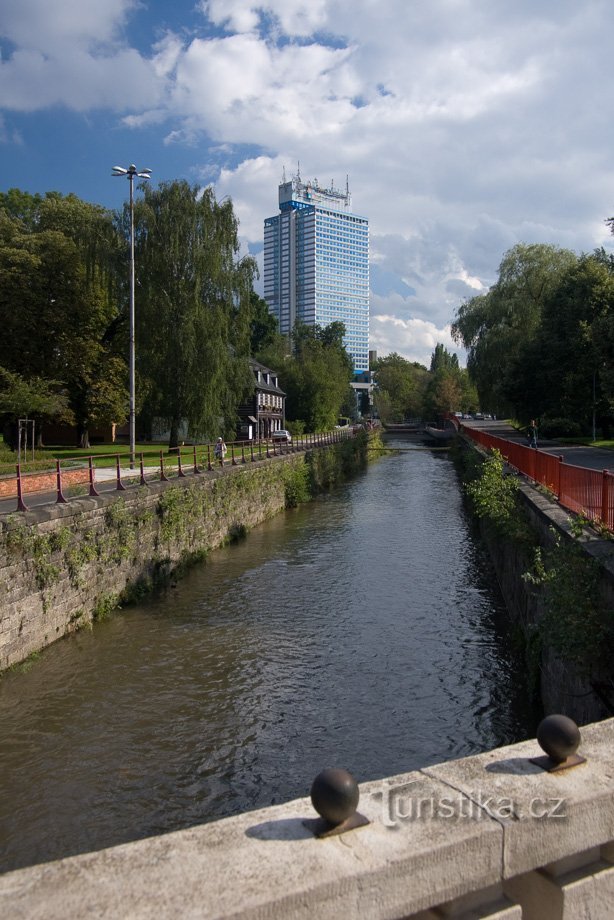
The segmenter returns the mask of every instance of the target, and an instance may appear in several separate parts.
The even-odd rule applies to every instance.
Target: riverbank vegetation
[[[530,683],[538,683],[541,650],[550,649],[572,666],[577,674],[588,681],[604,703],[614,712],[614,677],[611,670],[614,657],[614,612],[605,597],[600,566],[597,560],[586,551],[588,532],[582,517],[569,517],[569,534],[564,534],[551,527],[544,538],[531,523],[525,503],[521,499],[517,477],[506,471],[504,462],[498,451],[491,451],[485,456],[458,443],[451,452],[460,474],[471,511],[480,522],[483,534],[493,556],[498,558],[501,565],[512,558],[516,559],[525,599],[520,605],[524,612],[518,625],[522,628]],[[533,610],[533,615],[526,616],[526,610]]]

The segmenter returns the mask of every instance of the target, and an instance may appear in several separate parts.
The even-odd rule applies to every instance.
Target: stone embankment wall
[[[188,564],[203,558],[208,551],[233,539],[298,500],[305,500],[316,491],[348,476],[366,463],[366,439],[357,438],[303,453],[270,458],[143,487],[76,500],[9,516],[0,522],[0,670],[21,661],[61,637],[105,615],[111,608],[143,595]]]
[[[532,568],[533,560],[527,549],[499,534],[491,527],[481,522],[481,533],[487,546],[510,618],[521,628],[526,644],[528,677],[538,683],[539,694],[546,713],[561,712],[582,724],[614,715],[614,682],[611,667],[608,673],[595,672],[590,678],[580,673],[574,664],[557,653],[542,637],[540,627],[545,613],[544,594],[540,588],[529,583],[524,576]],[[557,534],[564,541],[575,541],[580,550],[598,566],[598,591],[603,608],[614,612],[614,541],[603,538],[589,528],[584,528],[581,543],[573,533],[569,513],[555,501],[521,478],[518,493],[532,529],[543,548],[552,547]],[[481,452],[472,442],[466,442],[466,449]]]
[[[445,917],[509,920],[609,920],[614,913],[614,719],[583,728],[580,752],[587,762],[559,773],[549,773],[530,761],[542,753],[535,740],[361,785],[358,809],[371,823],[339,836],[316,839],[302,821],[317,817],[308,798],[100,851],[11,872],[0,877],[0,915],[8,917],[59,920],[69,917],[199,918],[245,920],[366,920],[434,920]]]

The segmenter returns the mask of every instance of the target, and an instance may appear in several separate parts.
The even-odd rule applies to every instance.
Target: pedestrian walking
[[[224,459],[226,455],[227,451],[227,447],[222,437],[218,437],[216,444],[215,443],[214,453],[216,460],[219,460],[221,465],[224,466]]]
[[[527,435],[530,447],[537,449],[538,445],[537,441],[538,435],[538,430],[537,425],[535,420],[531,420],[530,426],[527,430]]]

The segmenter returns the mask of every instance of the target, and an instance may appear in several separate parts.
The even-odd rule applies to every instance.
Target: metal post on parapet
[[[160,481],[168,482],[169,480],[165,473],[164,466],[164,461],[163,452],[164,451],[160,450]]]
[[[118,453],[116,456],[116,490],[121,491],[125,491],[126,489],[121,480],[121,465],[120,456]]]
[[[61,469],[61,461],[57,459],[56,464],[56,471],[57,493],[56,503],[68,503],[64,495],[62,490]]]
[[[601,521],[606,527],[608,526],[610,489],[612,476],[608,470],[604,469],[602,473],[602,490],[601,513]]]
[[[184,473],[182,468],[181,453],[181,448],[178,448],[178,477],[181,478],[185,478],[186,474]]]
[[[93,457],[89,456],[88,461],[89,485],[89,495],[92,497],[96,497],[100,495],[96,488],[95,483]]]
[[[146,486],[148,485],[147,481],[145,477],[144,468],[144,456],[143,452],[140,452],[140,486]]]
[[[21,464],[17,462],[16,467],[16,473],[17,495],[17,510],[22,512],[29,511],[23,499],[23,494],[21,472]]]
[[[211,454],[210,445],[207,445],[207,465],[208,471],[212,471],[213,469],[213,465],[211,459]]]
[[[196,444],[194,444],[193,449],[193,471],[194,475],[198,475],[201,471],[198,469],[197,460],[197,451]]]

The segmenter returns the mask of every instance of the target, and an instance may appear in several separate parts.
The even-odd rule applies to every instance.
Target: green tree
[[[258,295],[255,291],[251,291],[250,296],[251,313],[250,334],[250,351],[253,356],[273,346],[278,332],[278,322],[274,315],[270,313],[266,301]]]
[[[120,249],[111,214],[103,208],[80,201],[77,197],[49,193],[43,198],[12,190],[0,199],[0,322],[4,331],[0,343],[0,364],[25,378],[35,377],[58,381],[68,394],[81,441],[86,446],[88,425],[93,421],[121,421],[125,418],[126,382],[117,371],[121,362],[120,311],[118,306],[117,261]],[[108,392],[112,381],[116,383],[112,401],[115,413],[114,419],[92,415],[92,407],[100,402],[91,391],[104,386]]]
[[[252,293],[256,267],[252,258],[239,259],[238,225],[230,199],[218,203],[211,188],[202,189],[182,181],[162,183],[158,188],[143,187],[143,197],[135,206],[136,234],[136,262],[138,277],[137,330],[137,364],[146,383],[145,419],[165,418],[171,429],[171,446],[177,445],[180,421],[187,420],[192,437],[234,432],[236,423],[236,406],[253,383],[248,363],[252,330]]]
[[[427,369],[418,363],[409,361],[396,353],[377,359],[373,369],[375,383],[374,400],[380,416],[384,421],[398,422],[408,417],[418,417],[422,414],[423,402],[428,376]]]
[[[449,352],[442,343],[437,343],[431,358],[430,373],[424,399],[425,412],[431,417],[440,415],[458,410],[461,405],[463,390],[462,375],[457,355]]]
[[[3,423],[4,440],[13,450],[17,447],[17,419],[53,419],[61,421],[73,421],[66,394],[61,392],[56,382],[44,380],[34,377],[28,380],[0,366],[0,417]]]
[[[536,351],[539,357],[534,370],[541,408],[542,424],[545,416],[570,420],[588,432],[591,428],[593,409],[597,417],[608,413],[602,397],[603,383],[607,383],[606,364],[604,360],[605,328],[606,318],[614,316],[614,275],[607,265],[594,256],[584,255],[562,277],[559,284],[544,304],[541,325],[536,343]]]
[[[468,369],[477,389],[482,408],[500,414],[511,412],[523,419],[541,412],[535,404],[534,377],[530,367],[537,358],[536,337],[540,328],[543,305],[557,286],[564,272],[575,264],[577,258],[571,251],[544,244],[518,244],[506,253],[501,263],[497,282],[489,291],[466,302],[458,309],[452,328],[453,337],[468,350]]]
[[[342,323],[333,323],[326,327],[313,326],[297,323],[293,333],[293,354],[284,359],[280,374],[281,383],[287,394],[286,413],[289,420],[303,422],[307,430],[316,431],[331,429],[336,423],[342,408],[353,394],[350,385],[353,375],[353,363],[343,344],[345,329]]]
[[[431,358],[430,370],[431,374],[436,374],[439,372],[448,372],[455,373],[459,371],[459,367],[458,356],[454,353],[450,353],[442,343],[437,343]]]

